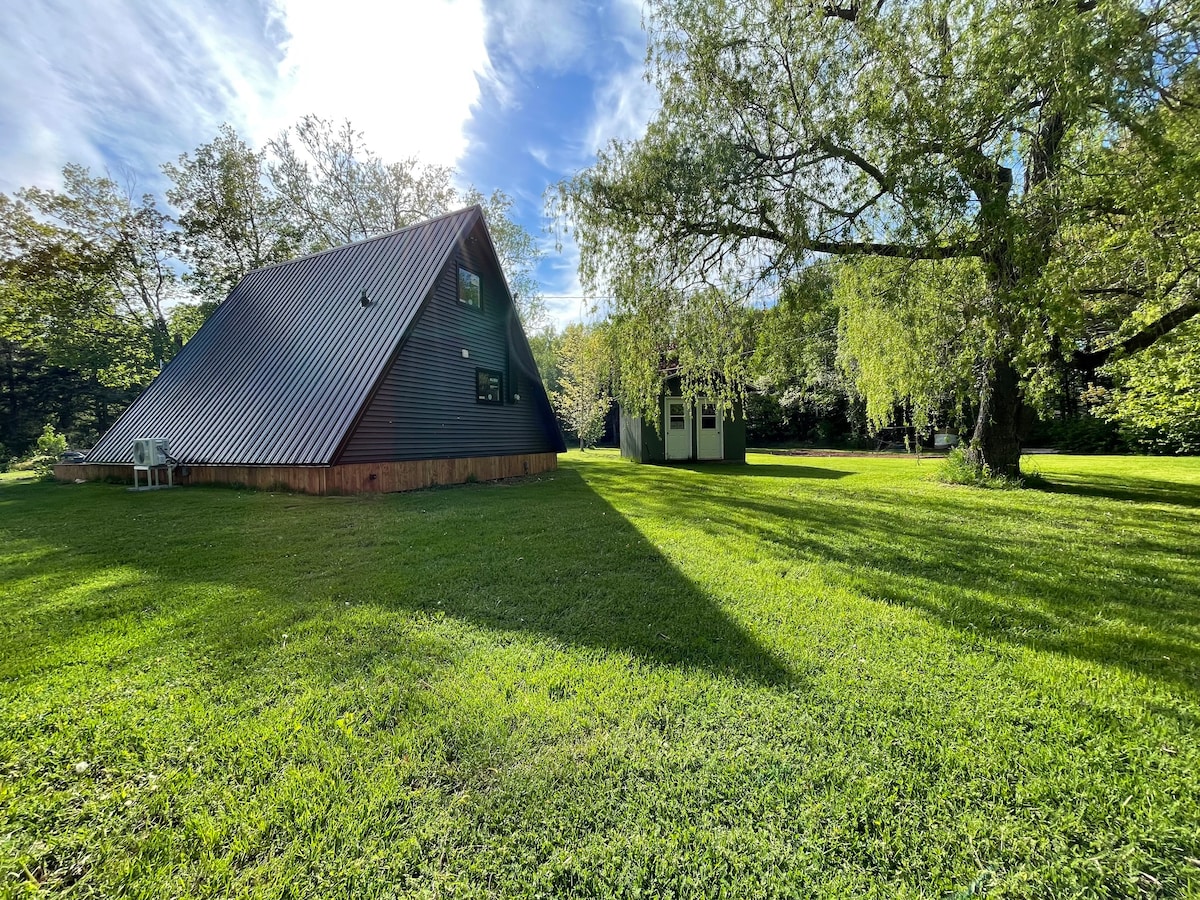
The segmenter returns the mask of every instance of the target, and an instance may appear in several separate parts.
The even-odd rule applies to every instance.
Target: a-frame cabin
[[[55,467],[61,479],[131,478],[134,440],[152,438],[167,440],[176,483],[229,483],[321,493],[410,490],[432,485],[518,476],[554,469],[564,442],[538,373],[480,208],[476,205],[402,230],[251,272],[80,463]]]

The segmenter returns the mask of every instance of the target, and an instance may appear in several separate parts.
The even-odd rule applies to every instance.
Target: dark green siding
[[[665,447],[663,437],[656,429],[654,424],[628,414],[622,411],[620,421],[620,444],[622,457],[645,463],[665,461]]]
[[[724,449],[724,459],[744,463],[746,455],[746,422],[740,404],[732,414],[726,414],[723,423]]]
[[[643,454],[641,441],[642,433],[642,419],[627,414],[621,409],[620,416],[620,448],[621,456],[638,462],[645,462]]]
[[[562,440],[486,234],[478,224],[469,237],[458,245],[442,271],[400,351],[345,445],[338,462],[349,463],[389,460],[481,456],[562,451]],[[504,404],[479,403],[476,399],[476,369],[484,369],[503,374]],[[457,290],[459,264],[481,276],[482,310],[458,301]],[[511,402],[514,393],[521,399]]]

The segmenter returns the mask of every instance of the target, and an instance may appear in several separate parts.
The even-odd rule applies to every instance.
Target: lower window
[[[481,403],[492,403],[503,404],[502,381],[502,375],[498,372],[481,369],[477,369],[477,401]]]

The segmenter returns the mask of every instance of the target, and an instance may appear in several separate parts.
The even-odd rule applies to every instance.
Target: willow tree
[[[882,259],[885,286],[867,294],[918,299],[920,291],[893,291],[896,282],[937,266],[977,269],[980,283],[953,300],[966,331],[975,337],[973,459],[1004,475],[1019,470],[1019,425],[1032,374],[1045,360],[1031,358],[1031,350],[1087,367],[1116,350],[1136,350],[1173,328],[1195,294],[1187,275],[1171,301],[1153,284],[1124,308],[1125,318],[1089,329],[1095,291],[1117,290],[1109,283],[1046,286],[1057,256],[1079,248],[1065,237],[1121,191],[1121,171],[1090,169],[1085,191],[1079,173],[1100,147],[1158,146],[1165,117],[1194,117],[1196,108],[1178,97],[1197,50],[1197,5],[1191,0],[906,0],[782,2],[775,0],[654,0],[645,14],[650,40],[648,76],[660,93],[661,107],[641,140],[609,144],[593,167],[561,187],[559,215],[580,241],[582,278],[593,291],[616,294],[619,308],[637,310],[666,288],[674,297],[700,284],[784,283],[818,256]],[[886,369],[872,374],[879,389],[893,389]],[[905,336],[915,355],[923,328]]]

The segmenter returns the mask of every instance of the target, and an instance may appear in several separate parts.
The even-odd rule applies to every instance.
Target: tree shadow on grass
[[[866,488],[829,494],[796,494],[787,500],[739,479],[714,473],[701,484],[663,478],[651,490],[631,491],[601,471],[592,479],[617,496],[626,515],[672,516],[719,539],[731,535],[753,535],[764,552],[784,562],[808,560],[868,599],[912,608],[964,634],[969,643],[986,638],[1114,666],[1195,690],[1200,688],[1200,565],[1193,550],[1200,519],[1186,504],[1176,510],[1103,502],[1058,511],[1038,505],[1035,494],[933,487],[917,498],[903,491]],[[1141,503],[1160,503],[1161,492],[1141,485]]]
[[[717,474],[727,476],[744,476],[798,479],[833,480],[840,479],[854,473],[829,468],[799,465],[755,464],[714,461],[707,463],[663,463],[663,467],[705,474]]]
[[[1200,508],[1200,485],[1145,478],[1114,477],[1090,473],[1080,474],[1054,473],[1050,475],[1038,475],[1033,486],[1047,493],[1068,494],[1085,497],[1109,499],[1129,502],[1170,504],[1190,508]]]
[[[655,664],[775,686],[794,683],[793,673],[697,587],[574,472],[563,471],[514,492],[487,485],[346,501],[208,489],[133,496],[113,487],[89,486],[65,499],[74,486],[49,486],[13,508],[13,517],[30,549],[49,550],[36,559],[43,587],[22,595],[19,628],[0,629],[0,648],[19,642],[31,659],[59,659],[57,652],[102,630],[118,634],[144,634],[147,654],[161,641],[179,639],[230,675],[251,669],[288,634],[293,635],[343,609],[368,608],[402,628],[425,616],[450,616],[494,631],[538,635],[558,644],[618,653]],[[354,650],[353,632],[338,633],[345,666],[359,671],[372,663]],[[74,584],[105,584],[104,591],[64,600]],[[29,673],[17,665],[8,677]],[[387,644],[375,634],[374,647]]]

